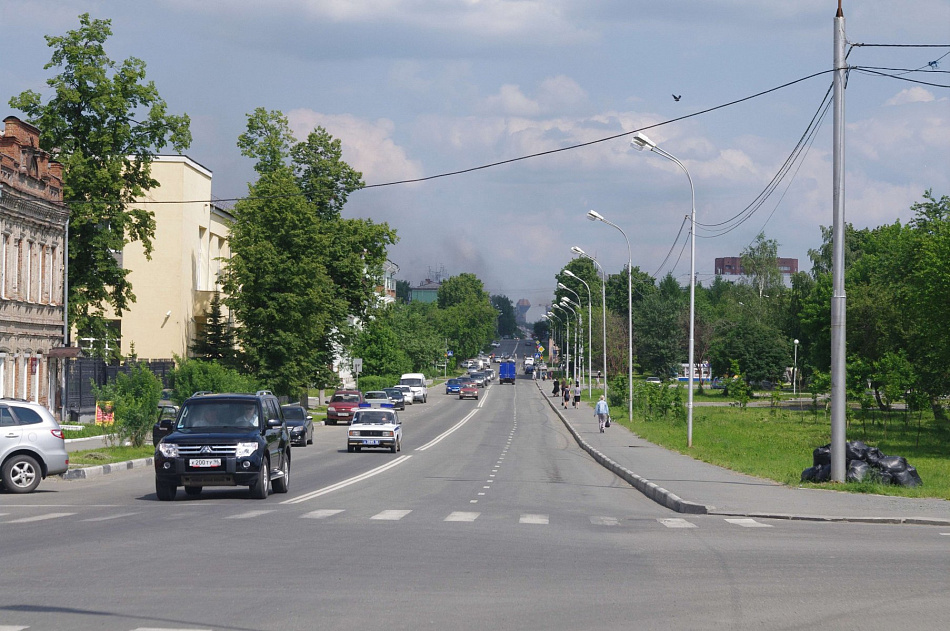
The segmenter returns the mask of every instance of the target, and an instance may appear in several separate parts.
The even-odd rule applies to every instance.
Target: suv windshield
[[[219,401],[193,402],[184,407],[178,421],[177,429],[210,428],[254,428],[259,427],[259,422],[257,406],[254,402]]]

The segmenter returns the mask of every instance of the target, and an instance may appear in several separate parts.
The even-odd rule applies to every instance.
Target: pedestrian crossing
[[[469,511],[453,511],[439,516],[427,510],[420,511],[409,509],[386,509],[375,512],[357,511],[338,508],[315,509],[303,512],[292,511],[282,506],[273,508],[249,510],[208,518],[243,521],[272,518],[276,516],[328,521],[343,519],[350,521],[395,522],[419,520],[453,523],[473,523],[490,519],[492,523],[507,522],[521,526],[555,526],[577,521],[576,516],[551,517],[550,515],[531,512],[519,513],[488,513]],[[10,513],[0,514],[0,526],[30,526],[42,522],[66,521],[93,522],[112,522],[141,515],[142,511],[109,513],[92,516],[76,512],[44,512],[32,515],[18,517]],[[650,521],[669,529],[694,529],[713,523],[723,523],[744,528],[773,528],[772,524],[748,518],[720,518],[712,516],[705,516],[689,520],[682,518],[658,518]],[[626,517],[598,515],[590,515],[585,522],[591,526],[605,528],[631,527],[644,521],[641,517]],[[181,514],[174,512],[163,512],[160,519],[173,520],[182,518]],[[189,510],[190,518],[194,519],[193,513]]]

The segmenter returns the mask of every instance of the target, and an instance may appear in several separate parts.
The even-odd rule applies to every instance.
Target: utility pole
[[[833,147],[833,292],[831,310],[831,480],[844,483],[846,475],[846,440],[845,431],[846,409],[846,298],[844,283],[845,210],[844,197],[845,116],[844,97],[846,77],[846,51],[845,22],[842,7],[842,0],[838,0],[838,7],[834,22],[833,98],[834,104]]]

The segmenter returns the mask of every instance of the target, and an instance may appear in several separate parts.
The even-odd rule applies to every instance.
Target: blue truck
[[[516,376],[516,365],[514,361],[508,360],[500,362],[499,366],[499,384],[509,383],[514,384]]]

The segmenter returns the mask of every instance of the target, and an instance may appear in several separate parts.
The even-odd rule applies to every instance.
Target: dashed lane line
[[[60,518],[75,515],[75,513],[69,512],[62,513],[50,513],[29,517],[11,520],[6,522],[8,524],[12,524],[36,522]]]
[[[396,521],[400,520],[413,511],[410,510],[385,510],[371,517],[372,520]]]
[[[687,529],[692,528],[696,528],[699,526],[681,518],[662,518],[656,520],[661,524],[669,528]]]
[[[481,514],[477,512],[467,512],[457,511],[452,513],[442,521],[451,522],[474,522]]]
[[[298,497],[283,501],[281,504],[295,504],[310,500],[367,479],[384,472],[408,460],[412,456],[406,455],[397,458],[386,464],[354,477],[324,488],[316,490]]]
[[[771,528],[772,526],[768,524],[762,523],[750,518],[726,518],[725,521],[732,524],[748,528]]]

